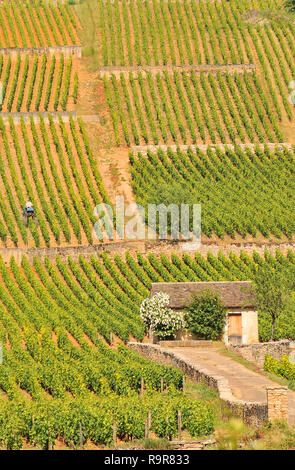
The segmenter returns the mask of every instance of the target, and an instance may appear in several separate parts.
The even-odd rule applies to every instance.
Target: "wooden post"
[[[146,418],[145,425],[145,439],[148,439],[149,437],[149,418]]]
[[[166,436],[168,440],[171,440],[170,436],[167,434],[167,436]],[[166,422],[168,425],[168,416],[166,416]]]
[[[116,422],[114,419],[113,426],[113,440],[114,446],[116,446],[117,440],[117,427]]]
[[[50,437],[49,436],[50,432],[49,434],[49,428],[48,430],[48,450],[53,450],[53,446],[50,442]]]
[[[148,420],[149,430],[151,428],[152,418],[151,412],[149,409],[148,414]]]
[[[110,345],[114,344],[113,343],[113,334],[114,333],[110,332]]]
[[[163,377],[161,377],[161,393],[163,393],[164,385]]]
[[[83,436],[81,423],[79,423],[79,435],[80,449],[83,450]]]
[[[178,410],[178,440],[181,440],[181,436],[182,422],[181,410]]]
[[[141,385],[140,396],[143,397],[144,393],[144,380],[145,379],[141,378]]]

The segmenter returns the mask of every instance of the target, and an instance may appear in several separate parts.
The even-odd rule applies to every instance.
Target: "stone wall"
[[[209,348],[214,347],[214,345],[213,341],[209,340],[192,340],[188,339],[180,340],[177,339],[173,340],[160,340],[158,343],[159,346],[163,348],[174,348],[185,347],[204,348]]]
[[[6,263],[9,263],[10,257],[14,256],[16,261],[20,263],[23,255],[25,255],[31,259],[36,256],[42,259],[46,256],[53,260],[58,255],[65,260],[70,255],[76,260],[80,254],[86,257],[105,251],[111,254],[116,252],[121,255],[128,251],[133,254],[140,252],[143,254],[153,253],[157,255],[165,252],[168,256],[172,252],[181,255],[183,252],[183,242],[167,240],[161,241],[113,241],[83,246],[79,245],[36,248],[0,248],[0,255]],[[232,252],[238,255],[242,250],[251,256],[254,250],[263,257],[266,248],[274,256],[278,248],[283,254],[287,254],[288,250],[295,251],[295,243],[276,243],[266,242],[260,243],[242,242],[240,243],[233,240],[233,243],[223,244],[222,240],[214,242],[204,242],[198,251],[203,256],[207,256],[208,251],[216,257],[221,249],[226,256]],[[191,253],[194,254],[195,250]]]
[[[40,123],[40,116],[44,117],[43,118],[45,123],[49,122],[48,116],[50,115],[54,122],[59,122],[59,116],[62,118],[63,122],[69,122],[69,116],[71,115],[74,120],[77,120],[77,112],[75,111],[70,112],[66,111],[50,112],[43,111],[45,112],[14,112],[10,113],[6,112],[1,112],[0,115],[2,117],[4,124],[9,124],[9,120],[11,117],[16,125],[21,122],[22,117],[25,123],[30,123],[32,117],[35,123]]]
[[[227,348],[247,360],[256,363],[259,367],[263,368],[265,355],[268,354],[275,358],[275,359],[280,360],[283,355],[289,355],[290,351],[290,342],[287,340],[280,340],[282,341],[263,343],[259,343],[240,345],[227,345]]]
[[[226,72],[231,74],[235,73],[254,72],[256,68],[255,64],[232,64],[218,65],[203,64],[199,65],[187,65],[175,66],[171,65],[155,66],[104,66],[99,69],[99,75],[101,79],[105,76],[109,78],[113,75],[119,80],[122,73],[128,79],[130,71],[131,73],[136,74],[140,72],[143,77],[147,76],[147,72],[154,76],[159,74],[163,76],[164,71],[171,74],[175,71],[184,72],[188,72],[192,71],[199,75],[201,72],[208,73]]]
[[[230,410],[236,416],[240,418],[247,424],[253,426],[258,426],[262,424],[266,421],[268,416],[267,409],[267,402],[249,402],[238,399],[232,395],[231,389],[229,385],[228,380],[218,375],[214,375],[205,369],[198,367],[191,361],[182,359],[176,352],[172,352],[157,345],[129,342],[128,346],[137,353],[153,361],[166,365],[177,367],[184,371],[190,378],[199,382],[204,382],[210,387],[214,388],[218,393],[223,407]]]
[[[58,256],[65,260],[70,257],[77,262],[80,255],[87,257],[85,258],[104,252],[122,254],[127,251],[132,252],[142,251],[143,249],[141,242],[136,243],[128,242],[109,243],[93,245],[56,247],[32,248],[5,248],[0,248],[0,254],[6,264],[8,264],[12,255],[18,264],[20,264],[23,256],[27,257],[31,264],[36,255],[42,262],[46,256],[53,261]]]
[[[41,55],[45,53],[48,54],[63,54],[66,56],[74,55],[78,57],[82,57],[82,46],[49,46],[51,47],[21,48],[0,48],[0,54],[6,55],[10,55],[12,58],[16,58],[18,54],[26,54]]]
[[[275,421],[279,420],[288,422],[288,387],[278,385],[268,386],[267,389],[268,417],[268,421]]]
[[[234,150],[235,146],[234,144],[199,144],[195,145],[155,145],[137,146],[133,146],[131,149],[134,154],[140,153],[146,156],[148,151],[156,153],[160,150],[166,152],[168,148],[175,152],[179,149],[184,152],[190,148],[195,152],[197,148],[201,151],[206,152],[208,148],[217,148],[224,152],[227,149]],[[267,148],[273,152],[276,148],[281,149],[285,148],[293,152],[293,148],[292,144],[285,142],[281,143],[256,143],[258,144],[250,143],[238,144],[241,149],[249,149],[253,151],[255,150],[255,146],[262,150]]]

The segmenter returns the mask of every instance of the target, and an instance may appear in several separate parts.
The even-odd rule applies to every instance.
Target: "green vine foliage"
[[[226,316],[227,312],[225,307],[222,304],[218,296],[209,289],[198,296],[194,296],[190,306],[188,308],[185,317],[188,328],[190,332],[196,335],[198,339],[215,340],[220,339],[224,330]]]

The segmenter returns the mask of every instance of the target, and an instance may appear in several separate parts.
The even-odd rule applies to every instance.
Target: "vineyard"
[[[145,79],[140,71],[135,77],[131,72],[127,80],[122,73],[119,81],[113,74],[112,79],[104,78],[104,84],[112,120],[116,144],[138,145],[145,143],[159,144],[164,143],[223,143],[262,142],[266,141],[275,142],[282,142],[283,138],[279,125],[280,106],[277,110],[264,92],[262,84],[257,74],[240,74],[218,73],[217,75],[201,73],[199,77],[193,70],[189,75],[185,72],[174,72],[172,76],[165,70],[162,78],[159,72],[154,78],[149,71]]]
[[[152,421],[151,430],[158,436],[175,436],[177,432],[177,411],[182,410],[184,427],[192,436],[210,433],[214,427],[212,411],[206,402],[190,400],[181,391],[183,374],[175,369],[154,364],[126,348],[122,343],[111,349],[106,343],[114,344],[116,336],[125,342],[132,337],[142,341],[144,334],[144,328],[139,316],[140,301],[147,296],[152,282],[164,281],[168,282],[210,280],[240,280],[251,279],[259,266],[266,264],[278,270],[295,264],[295,256],[291,251],[284,257],[278,250],[275,257],[266,252],[263,258],[256,253],[251,257],[245,253],[226,257],[221,253],[216,257],[209,253],[206,259],[197,253],[193,256],[172,254],[171,257],[150,255],[146,258],[139,253],[136,258],[127,253],[125,259],[117,255],[112,260],[107,254],[87,260],[81,256],[78,263],[72,260],[62,261],[58,256],[53,264],[48,258],[43,263],[36,257],[32,266],[24,256],[20,267],[12,257],[8,268],[0,259],[1,282],[0,287],[0,338],[3,345],[4,362],[0,369],[0,385],[2,397],[0,409],[1,430],[0,443],[9,448],[21,448],[23,439],[47,449],[58,437],[71,446],[79,446],[79,425],[83,430],[84,439],[99,444],[111,444],[113,437],[113,421],[116,420],[117,432],[121,439],[144,437],[146,415],[151,411]],[[295,337],[293,311],[276,325],[275,337]],[[260,335],[263,340],[270,334],[271,321],[260,312]]]
[[[212,410],[204,403],[188,400],[179,390],[182,385],[182,373],[174,369],[154,364],[133,353],[120,344],[116,350],[108,348],[104,341],[111,343],[116,335],[126,342],[132,336],[143,340],[144,329],[138,313],[138,303],[147,289],[133,273],[134,281],[140,289],[140,295],[120,271],[118,266],[132,270],[121,259],[116,266],[106,256],[101,260],[94,258],[89,262],[81,257],[78,265],[69,259],[67,264],[57,258],[55,266],[47,259],[44,264],[36,258],[32,267],[24,257],[20,268],[12,257],[9,269],[0,260],[1,282],[1,320],[0,333],[3,346],[4,362],[0,370],[0,387],[11,403],[8,407],[4,401],[0,411],[1,420],[10,419],[0,433],[0,443],[10,448],[20,448],[23,436],[30,442],[46,448],[58,437],[63,438],[69,446],[79,443],[79,425],[83,427],[84,438],[100,444],[110,444],[113,438],[113,420],[116,419],[118,435],[123,439],[130,437],[140,438],[144,436],[146,415],[151,411],[152,431],[159,436],[174,436],[177,431],[177,413],[180,409],[183,414],[183,426],[192,436],[210,433],[213,425]],[[160,394],[167,387],[168,396]],[[34,402],[28,401],[29,396]],[[68,418],[64,421],[65,413]]]
[[[104,145],[113,145],[116,161],[116,148],[152,144],[237,144],[236,149],[223,158],[219,152],[193,156],[192,152],[142,157],[131,157],[132,190],[137,200],[145,206],[150,200],[158,183],[172,182],[176,185],[185,183],[195,202],[203,204],[203,234],[220,237],[240,235],[291,237],[294,231],[292,217],[292,155],[250,155],[239,150],[238,143],[286,142],[286,127],[293,121],[293,106],[289,99],[289,83],[295,75],[295,69],[291,58],[294,51],[294,23],[274,16],[261,24],[249,21],[249,14],[253,8],[279,8],[279,2],[265,0],[242,2],[169,1],[149,0],[143,2],[120,0],[89,0],[89,5],[94,5],[98,19],[99,59],[101,66],[140,66],[139,70],[115,72],[101,68],[95,79],[97,85],[89,101],[102,100],[97,104],[99,123],[95,134],[81,118],[69,122],[46,120],[26,122],[1,121],[1,112],[77,111],[89,91],[84,69],[80,80],[80,66],[84,60],[58,53],[0,55],[0,76],[2,96],[0,107],[0,132],[1,184],[5,195],[0,208],[0,238],[2,246],[10,247],[37,246],[54,246],[66,244],[91,244],[96,242],[92,226],[97,220],[92,210],[101,202],[109,202],[107,191],[113,185],[112,177],[103,173],[110,180],[105,187],[101,171],[103,164],[94,154],[101,145],[94,140],[105,134]],[[71,6],[68,2],[16,1],[0,3],[11,31],[20,31],[10,18],[18,25],[31,14],[47,24],[54,37],[59,29],[73,40],[38,42],[37,47],[49,44],[79,44],[78,34],[84,25],[80,5]],[[39,227],[24,228],[20,214],[24,203],[30,197],[38,213]],[[249,69],[196,72],[193,67],[198,64],[254,65]],[[192,66],[191,70],[176,70],[179,65]],[[155,71],[143,69],[146,64],[156,67]],[[176,66],[174,70],[165,69],[166,65]],[[259,208],[254,212],[249,201]],[[256,189],[263,186],[262,196]],[[241,218],[239,203],[244,207]],[[283,174],[285,185],[279,185]],[[202,181],[202,190],[195,189]],[[263,212],[266,203],[269,210]],[[152,40],[147,42],[148,33]]]
[[[33,325],[39,331],[43,326],[52,330],[64,326],[77,343],[84,345],[85,341],[92,346],[99,347],[102,339],[108,343],[112,343],[114,334],[126,343],[131,337],[143,341],[145,330],[139,315],[139,307],[142,300],[149,295],[152,282],[173,282],[239,280],[252,279],[259,266],[270,265],[275,269],[282,269],[287,266],[294,266],[295,256],[291,251],[284,257],[278,250],[275,258],[266,251],[264,258],[255,253],[251,257],[243,252],[239,257],[233,254],[227,257],[220,252],[217,257],[209,253],[206,259],[197,253],[193,257],[187,254],[167,256],[163,254],[159,257],[151,253],[146,257],[139,253],[136,258],[127,252],[125,259],[116,254],[112,260],[106,253],[97,258],[93,256],[89,260],[80,255],[79,262],[74,262],[70,257],[66,262],[57,256],[55,264],[48,259],[43,263],[36,256],[32,267],[24,256],[20,268],[12,257],[9,269],[1,259],[1,296],[2,306],[8,309],[12,315],[7,315],[4,308],[1,311],[3,315],[2,323],[10,320],[19,324],[17,329],[11,328],[5,322],[2,329],[2,337],[8,339],[10,346],[16,341],[19,347],[22,343],[22,330]],[[279,324],[275,333],[278,339],[283,333],[290,337],[295,337],[294,328],[291,321]],[[268,334],[268,319],[262,313],[260,337]]]
[[[45,53],[43,56],[24,56],[19,54],[16,60],[12,60],[10,56],[0,56],[0,78],[2,85],[2,103],[0,106],[0,111],[5,112],[55,111],[68,110],[72,110],[77,102],[78,88],[78,76],[75,70],[75,64],[72,58],[66,59],[63,54],[59,56],[53,55],[48,57]]]
[[[242,24],[243,14],[253,8],[266,8],[278,2],[264,0],[254,1],[210,2],[202,1],[194,2],[189,0],[164,2],[155,0],[150,0],[142,2],[122,0],[98,0],[100,14],[101,54],[101,65],[148,65],[211,64],[230,63],[237,64],[252,62],[253,56],[247,43],[247,26]]]
[[[294,121],[294,109],[288,98],[290,91],[288,87],[295,75],[295,67],[293,62],[295,27],[293,22],[277,17],[262,19],[260,23],[251,22],[251,11],[267,11],[271,8],[278,9],[282,3],[273,0],[208,2],[203,0],[196,2],[187,0],[166,2],[150,0],[144,2],[100,0],[100,34],[102,41],[99,56],[101,66],[129,65],[152,66],[212,64],[255,64],[257,72],[253,77],[230,77],[226,75],[199,77],[194,73],[154,79],[148,77],[145,81],[140,74],[119,80],[113,78],[105,79],[104,83],[114,129],[114,139],[118,145],[146,142],[214,142],[264,141],[281,141],[289,121]]]
[[[239,233],[244,239],[248,234],[255,238],[261,234],[265,237],[275,236],[279,238],[286,236],[291,239],[295,231],[294,220],[294,151],[278,150],[272,153],[269,149],[252,151],[244,151],[237,146],[234,151],[228,149],[225,153],[217,148],[209,147],[207,153],[198,150],[194,152],[190,149],[186,152],[160,151],[156,154],[149,152],[146,157],[140,154],[136,157],[130,153],[132,180],[132,186],[138,202],[146,208],[149,203],[165,204],[168,200],[172,203],[180,205],[184,201],[191,205],[197,202],[202,205],[202,233],[209,237],[215,235],[222,239],[227,235],[233,238]]]
[[[77,122],[70,116],[69,123],[64,123],[61,117],[56,124],[50,115],[48,124],[40,115],[40,124],[35,124],[32,117],[30,124],[25,124],[23,120],[20,125],[15,126],[11,118],[8,127],[4,124],[0,114],[0,170],[4,196],[1,200],[0,229],[2,243],[6,246],[23,246],[28,244],[38,246],[73,242],[91,244],[93,240],[93,225],[96,219],[93,213],[94,207],[103,201],[108,202],[108,197],[105,192],[94,156],[89,145],[83,122],[79,117]],[[32,222],[27,230],[23,224],[22,217],[22,209],[28,199],[32,201],[38,214],[38,227]]]
[[[100,448],[147,437],[147,427],[153,438],[174,439],[182,430],[186,436],[202,438],[213,433],[221,413],[221,403],[213,390],[209,399],[201,391],[190,396],[183,371],[155,363],[138,355],[127,346],[128,341],[148,342],[148,332],[140,316],[140,305],[150,294],[152,283],[163,282],[227,281],[252,280],[261,265],[280,271],[295,267],[295,252],[271,249],[260,256],[254,248],[227,256],[221,251],[226,244],[274,242],[292,245],[295,231],[294,215],[295,169],[294,107],[295,63],[295,16],[283,10],[283,0],[70,0],[5,0],[0,2],[0,360],[0,448]],[[134,252],[101,251],[92,257],[99,241],[93,229],[99,218],[94,208],[103,202],[112,206],[120,191],[128,201],[140,203],[147,212],[147,204],[202,204],[202,241],[221,246],[218,255],[182,252],[160,252],[164,242],[157,246],[158,254]],[[293,299],[275,324],[274,339],[295,338],[295,310]],[[259,340],[269,342],[272,331],[272,318],[259,310]],[[37,216],[25,221],[24,207],[30,200]],[[269,369],[281,370],[285,363],[269,363]],[[76,256],[76,246],[81,245],[84,255]],[[140,146],[152,145],[145,156]],[[7,248],[16,256],[7,257]]]
[[[79,21],[73,9],[66,3],[58,2],[56,7],[52,2],[35,0],[18,0],[8,1],[6,0],[0,4],[0,48],[6,48],[21,47],[19,48],[56,46],[78,44],[79,42],[77,31],[79,27]]]

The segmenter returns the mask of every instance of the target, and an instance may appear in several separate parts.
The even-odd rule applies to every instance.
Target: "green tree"
[[[191,304],[186,311],[185,320],[189,331],[201,339],[212,340],[216,340],[220,338],[223,333],[227,311],[221,302],[217,294],[208,289],[198,296],[194,296]]]
[[[277,319],[284,314],[287,309],[292,292],[295,288],[295,271],[286,269],[282,270],[276,270],[270,266],[264,265],[259,268],[255,276],[253,289],[257,304],[259,310],[268,314],[271,319],[271,342],[274,338],[274,330]]]

